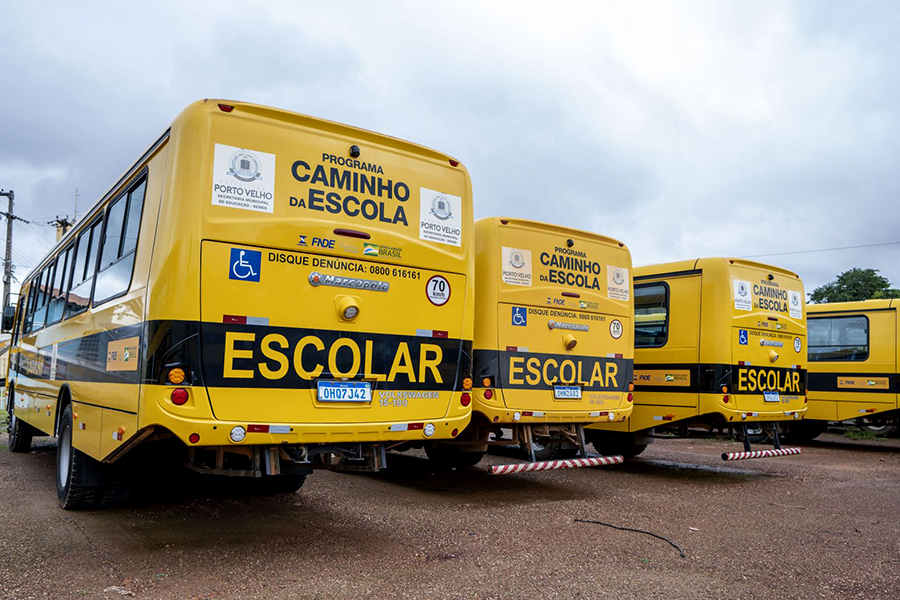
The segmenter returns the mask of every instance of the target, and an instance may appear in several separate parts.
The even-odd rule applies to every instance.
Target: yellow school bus
[[[824,432],[829,422],[856,419],[863,425],[890,427],[900,415],[898,390],[900,355],[898,344],[900,337],[899,300],[885,299],[808,305],[809,351],[809,406],[803,421],[792,428],[791,436],[799,440],[809,440]]]
[[[130,472],[121,466],[135,448],[167,441],[184,450],[184,462],[200,473],[245,476],[268,490],[296,490],[313,465],[372,470],[382,467],[389,444],[451,438],[468,425],[472,410],[463,388],[471,386],[473,227],[470,178],[462,164],[447,155],[404,141],[290,112],[240,102],[206,100],[190,105],[25,279],[15,317],[8,385],[12,451],[27,451],[34,435],[58,436],[58,496],[64,509],[96,504]]]
[[[608,237],[547,224],[508,218],[485,218],[475,222],[475,246],[476,282],[474,356],[475,387],[472,424],[451,444],[436,445],[430,453],[432,459],[456,466],[476,464],[490,444],[520,443],[530,461],[572,456],[584,449],[583,425],[602,419],[623,423],[632,410],[628,397],[632,374],[633,347],[632,338],[631,255],[625,245]],[[513,439],[503,439],[503,429],[511,430]]]
[[[635,324],[635,395],[633,416],[626,422],[602,423],[590,427],[587,434],[600,454],[619,453],[632,457],[643,451],[655,433],[684,433],[691,427],[739,432],[749,453],[749,441],[767,433],[777,441],[778,425],[801,418],[806,409],[806,325],[803,283],[796,274],[777,267],[738,259],[705,258],[636,268],[634,280]]]

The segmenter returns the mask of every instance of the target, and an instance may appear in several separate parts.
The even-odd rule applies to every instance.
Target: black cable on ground
[[[603,522],[594,520],[578,519],[577,518],[573,521],[584,523],[590,523],[602,525],[619,530],[636,532],[645,534],[665,541],[679,551],[681,558],[686,558],[684,551],[676,544],[670,540],[660,535],[647,531],[639,529],[618,526]]]

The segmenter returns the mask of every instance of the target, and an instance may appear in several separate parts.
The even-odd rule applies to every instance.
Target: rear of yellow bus
[[[385,452],[392,444],[450,439],[469,424],[471,405],[461,402],[463,381],[471,376],[473,233],[470,179],[464,167],[449,156],[397,139],[285,111],[236,102],[206,101],[189,106],[171,127],[176,152],[170,163],[171,177],[161,206],[148,303],[147,362],[141,414],[142,425],[172,432],[190,448],[191,464],[197,471],[257,476],[305,473],[315,465],[345,469],[376,470],[384,466]]]
[[[728,287],[722,294],[728,302],[727,313],[730,317],[730,363],[709,371],[711,378],[707,383],[708,390],[700,396],[700,413],[717,413],[751,433],[764,431],[772,438],[781,424],[781,432],[785,429],[784,422],[801,419],[806,409],[807,353],[807,334],[803,283],[795,273],[773,266],[739,260],[714,259],[727,265]],[[716,336],[715,328],[704,328],[701,320],[701,336]],[[701,340],[701,347],[715,348],[715,339]],[[709,315],[711,321],[716,315]]]
[[[523,220],[490,218],[476,222],[476,273],[475,386],[473,423],[466,433],[472,441],[510,443],[510,439],[499,439],[502,428],[512,432],[512,442],[520,443],[530,461],[576,456],[584,445],[583,425],[601,420],[623,422],[631,412],[630,391],[633,363],[633,300],[631,294],[631,258],[629,250],[618,241],[592,233]]]

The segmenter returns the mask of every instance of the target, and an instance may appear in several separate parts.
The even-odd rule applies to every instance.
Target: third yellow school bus
[[[635,407],[631,418],[625,423],[599,423],[588,431],[600,453],[620,453],[633,456],[644,450],[654,429],[683,432],[689,427],[737,429],[747,440],[748,432],[775,434],[776,424],[798,420],[806,409],[806,324],[803,283],[795,273],[774,266],[730,258],[706,258],[636,268],[635,275]]]
[[[473,227],[470,180],[464,167],[451,157],[408,142],[290,112],[250,104],[209,100],[191,104],[25,280],[15,321],[8,384],[12,451],[26,451],[35,435],[59,436],[57,492],[63,508],[92,505],[119,492],[128,478],[127,458],[135,448],[172,443],[183,452],[183,460],[200,473],[243,476],[286,490],[297,489],[313,464],[354,469],[380,469],[390,445],[452,438],[469,423],[471,407],[460,400],[464,384],[471,386]]]

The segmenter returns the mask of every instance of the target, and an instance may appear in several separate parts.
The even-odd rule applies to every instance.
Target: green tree
[[[854,268],[842,273],[832,282],[823,285],[813,290],[809,295],[811,303],[824,303],[865,300],[876,298],[900,298],[900,290],[892,288],[889,279],[879,275],[877,269],[864,269]]]

